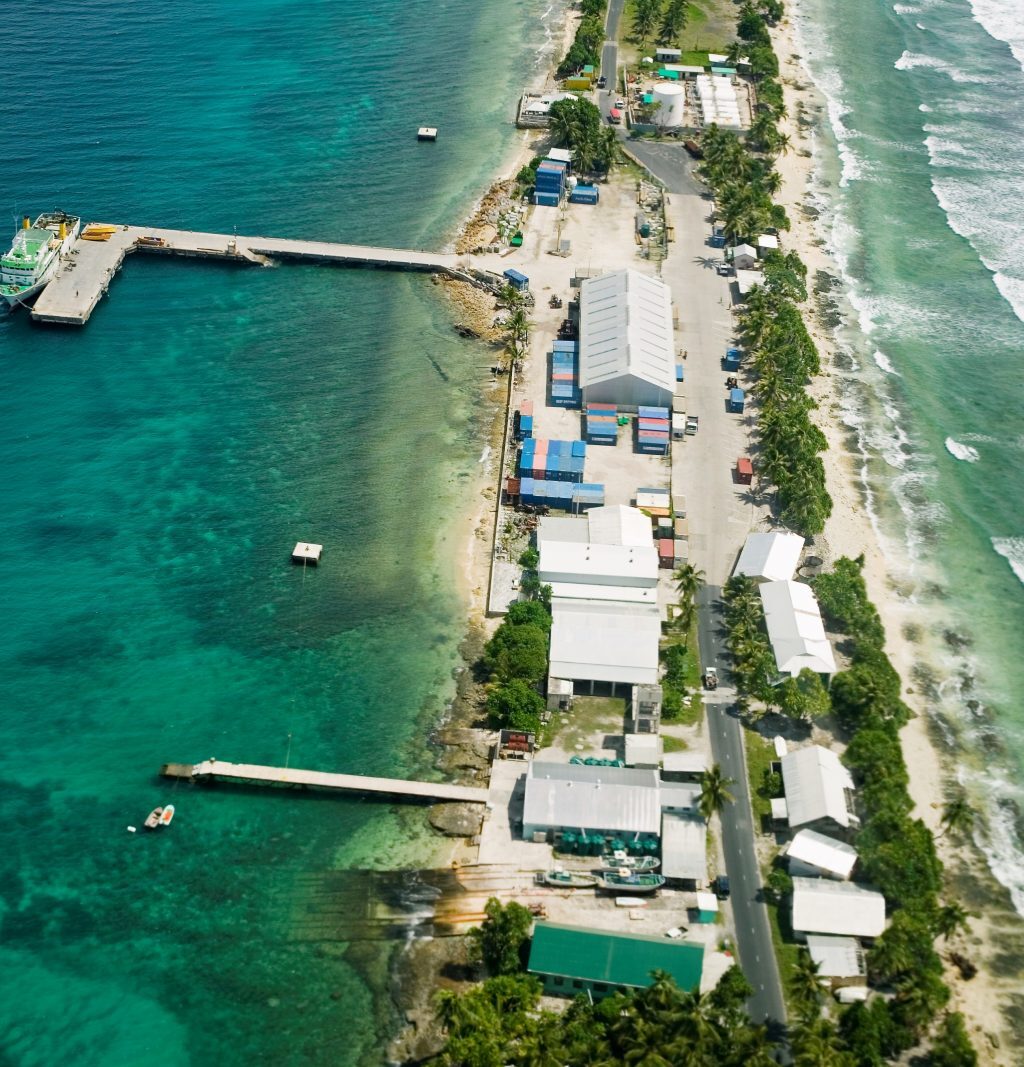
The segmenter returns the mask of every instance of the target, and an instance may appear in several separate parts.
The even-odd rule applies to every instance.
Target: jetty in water
[[[208,759],[197,764],[165,763],[161,769],[161,776],[203,782],[225,781],[243,784],[258,784],[331,790],[392,799],[396,798],[428,803],[454,802],[487,804],[488,789],[441,783],[433,783],[280,767],[272,767]]]
[[[496,292],[502,284],[502,278],[475,267],[470,256],[464,255],[314,241],[231,235],[117,225],[107,240],[78,239],[36,301],[31,313],[35,321],[67,325],[85,325],[127,256],[135,252],[267,267],[277,261],[305,262],[341,266],[427,272],[444,275]]]

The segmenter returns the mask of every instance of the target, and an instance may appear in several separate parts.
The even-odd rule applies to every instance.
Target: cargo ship
[[[31,225],[28,216],[24,217],[22,226],[15,235],[10,251],[0,257],[0,295],[12,307],[29,303],[44,288],[55,272],[63,256],[67,255],[81,231],[81,218],[58,211],[41,214]]]

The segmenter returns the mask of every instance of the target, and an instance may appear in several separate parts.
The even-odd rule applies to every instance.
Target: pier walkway
[[[342,266],[440,273],[484,288],[497,290],[502,279],[476,268],[468,255],[264,237],[254,237],[119,225],[108,241],[91,241],[79,238],[35,303],[31,316],[37,321],[69,325],[85,325],[127,256],[137,251],[158,255],[205,259],[244,265],[269,265],[276,260],[298,261]]]
[[[316,788],[392,798],[401,798],[432,803],[439,802],[488,803],[488,789],[443,783],[433,783],[345,774],[227,762],[211,759],[195,764],[168,763],[162,766],[161,773],[165,777],[184,778],[199,782],[230,781],[241,783]]]

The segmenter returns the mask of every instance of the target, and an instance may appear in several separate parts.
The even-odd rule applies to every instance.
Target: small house
[[[656,46],[655,51],[654,58],[656,62],[678,63],[682,56],[682,49],[660,46]]]
[[[663,691],[661,685],[656,684],[646,685],[641,684],[632,686],[631,715],[632,732],[640,734],[654,734],[658,733],[660,722],[663,698]]]
[[[744,243],[732,247],[728,251],[728,257],[734,267],[738,270],[744,270],[753,269],[757,263],[758,259],[757,249],[748,244]]]
[[[696,921],[703,924],[716,922],[716,918],[719,910],[718,901],[714,893],[706,891],[697,891],[696,896]]]
[[[886,924],[886,902],[882,894],[851,883],[815,878],[793,877],[792,928],[798,938],[810,934],[820,934],[861,938],[876,938],[884,932]]]

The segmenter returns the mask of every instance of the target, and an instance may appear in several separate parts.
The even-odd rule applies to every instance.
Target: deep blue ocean
[[[1024,439],[1019,418],[1024,405],[1024,213],[1024,5],[1018,0],[874,0],[854,5],[800,0],[797,27],[803,63],[827,102],[827,134],[817,145],[818,184],[815,199],[826,240],[841,269],[850,313],[840,334],[845,418],[861,451],[863,484],[887,556],[893,596],[901,598],[920,659],[912,684],[958,753],[958,776],[984,817],[975,834],[996,876],[1010,889],[1017,909],[1024,915],[1024,642]]]
[[[308,941],[303,889],[317,873],[347,868],[416,866],[429,842],[422,810],[265,791],[199,790],[158,780],[160,763],[216,758],[387,775],[433,774],[428,735],[451,696],[465,618],[454,517],[466,510],[491,411],[483,399],[491,353],[454,335],[450,309],[427,277],[303,267],[247,269],[133,257],[85,329],[34,328],[25,314],[0,316],[0,599],[5,619],[0,654],[0,1059],[12,1065],[377,1064],[396,1022],[386,990],[386,943],[351,947],[330,934]],[[515,143],[514,99],[548,62],[561,4],[467,0],[138,2],[23,4],[0,40],[6,91],[0,101],[0,220],[61,206],[90,220],[420,247],[442,247]],[[161,835],[128,834],[156,804],[174,801],[176,822]],[[287,563],[294,542],[309,539],[327,546],[321,568],[306,572]],[[438,144],[416,144],[420,124],[440,127]]]

